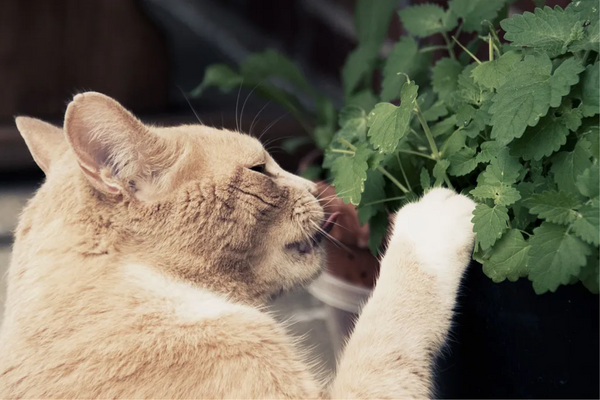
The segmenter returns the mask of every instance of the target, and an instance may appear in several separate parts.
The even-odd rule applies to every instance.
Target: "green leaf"
[[[457,176],[462,176],[467,174],[474,170],[478,164],[475,158],[476,151],[468,147],[461,150],[449,157],[450,165],[448,172],[450,175]]]
[[[433,175],[436,180],[435,182],[435,186],[439,186],[443,184],[445,181],[444,176],[445,178],[445,173],[451,163],[447,160],[439,160],[436,164],[433,169]]]
[[[332,170],[334,177],[332,185],[335,187],[337,196],[344,200],[345,203],[350,203],[356,205],[360,203],[362,193],[364,189],[364,182],[367,178],[368,161],[371,152],[365,143],[360,143],[356,147],[354,155],[343,155],[337,158],[333,161]]]
[[[599,165],[596,163],[591,166],[591,167],[584,170],[582,174],[577,177],[576,185],[582,195],[589,198],[595,198],[600,195],[599,180],[600,180]]]
[[[442,101],[438,101],[422,113],[425,120],[429,122],[436,121],[441,117],[448,115],[448,110]]]
[[[431,187],[431,179],[429,173],[426,168],[422,167],[420,174],[420,182],[423,192],[424,192],[428,191]]]
[[[476,240],[482,250],[486,250],[493,246],[507,228],[507,223],[509,220],[508,211],[506,207],[499,205],[491,207],[485,204],[478,204],[473,212],[473,217],[471,221],[474,225],[473,229],[476,234]]]
[[[362,142],[366,141],[367,121],[365,112],[361,109],[355,106],[346,106],[341,110],[338,117],[341,128],[334,136],[334,140],[344,139],[351,143]]]
[[[577,108],[570,108],[563,110],[559,120],[570,130],[574,132],[581,126],[582,122],[583,114],[581,110],[581,106]]]
[[[426,37],[438,33],[450,31],[457,26],[457,18],[451,13],[434,4],[423,4],[407,7],[399,12],[403,27],[413,36],[422,37]]]
[[[452,115],[437,123],[431,127],[431,132],[433,137],[437,137],[445,134],[450,132],[454,130],[456,123],[456,115]]]
[[[533,194],[526,204],[529,209],[530,213],[538,215],[539,218],[545,219],[549,222],[560,224],[569,224],[576,220],[578,215],[576,210],[581,204],[578,198],[572,194],[562,191],[560,192],[552,190],[537,194]]]
[[[521,61],[522,55],[514,51],[509,51],[497,59],[485,62],[477,66],[472,70],[471,75],[476,83],[486,88],[495,89],[499,88],[506,80],[510,72],[516,63]]]
[[[388,215],[386,212],[380,212],[375,215],[369,222],[369,228],[370,232],[368,245],[371,252],[374,256],[379,256],[379,252],[383,240],[386,236],[389,222]]]
[[[525,12],[521,15],[518,14],[508,19],[501,21],[500,25],[505,32],[504,38],[509,41],[515,46],[532,48],[547,53],[552,58],[566,53],[569,45],[575,41],[582,39],[584,35],[583,25],[577,16],[570,12],[566,12],[559,7],[552,9],[549,7],[535,9],[534,13],[529,12]]]
[[[540,160],[544,157],[549,156],[560,149],[560,147],[566,143],[569,132],[568,128],[555,119],[553,116],[549,115],[540,120],[536,126],[527,128],[522,137],[516,140],[511,144],[512,154],[522,157],[525,160]]]
[[[365,89],[356,92],[348,96],[346,96],[345,103],[348,106],[356,106],[364,110],[372,110],[375,105],[378,101],[377,97],[375,95],[371,89]]]
[[[493,199],[496,205],[505,206],[511,205],[521,199],[519,191],[511,185],[497,183],[492,185],[483,184],[478,186],[470,192],[474,197],[481,199]]]
[[[600,277],[600,273],[599,269],[600,265],[598,254],[598,249],[595,249],[592,254],[592,255],[588,257],[588,261],[586,266],[582,268],[579,277],[583,284],[588,290],[594,294],[598,294],[600,290],[600,283],[599,281]]]
[[[585,50],[590,50],[599,52],[600,46],[599,13],[599,8],[597,0],[580,0],[571,2],[565,10],[572,13],[578,17],[582,23],[584,31],[583,38],[575,41],[569,46],[569,50],[573,52]]]
[[[224,64],[216,64],[206,67],[202,83],[191,92],[191,96],[194,97],[200,96],[206,88],[214,86],[219,87],[222,91],[226,92],[241,85],[243,79],[241,75],[240,75],[230,67]]]
[[[481,150],[477,155],[476,159],[478,163],[484,163],[492,161],[497,156],[499,152],[503,147],[498,142],[494,141],[483,142],[480,146]]]
[[[511,229],[503,235],[503,236],[494,246],[489,259],[483,262],[483,272],[496,283],[502,282],[506,279],[513,282],[517,281],[521,277],[525,277],[528,273],[527,267],[528,255],[530,248],[529,244],[525,241],[521,233],[515,229]]]
[[[374,170],[368,170],[363,193],[361,199],[361,204],[359,207],[359,222],[363,225],[378,213],[382,208],[382,204],[364,205],[369,203],[385,199],[386,198],[385,187],[385,180],[381,172]]]
[[[497,95],[492,99],[493,103],[489,110],[492,115],[491,124],[493,128],[490,136],[502,144],[508,144],[515,138],[521,137],[527,126],[534,126],[538,123],[540,118],[547,114],[549,107],[558,107],[563,96],[569,93],[571,86],[577,83],[579,79],[578,75],[583,69],[580,63],[573,58],[567,58],[552,74],[552,63],[547,55],[530,55],[525,57],[524,61],[517,63],[504,84],[498,88]]]
[[[414,79],[421,71],[422,69],[427,68],[429,57],[425,54],[419,52],[417,44],[412,37],[404,36],[400,40],[395,46],[389,55],[384,65],[381,96],[381,101],[390,101],[400,97],[400,90],[402,86],[407,80],[405,74]]]
[[[316,95],[314,88],[308,83],[303,74],[296,64],[285,56],[275,50],[269,49],[263,52],[251,54],[245,61],[240,64],[240,72],[244,79],[258,84],[270,78],[279,78],[285,80],[304,92],[312,95]]]
[[[347,58],[342,71],[342,80],[345,94],[347,98],[352,94],[362,80],[367,78],[372,73],[380,46],[371,44],[365,44],[353,50]]]
[[[418,87],[411,81],[404,84],[401,90],[401,105],[397,107],[389,103],[378,103],[369,115],[368,122],[369,129],[368,134],[371,142],[375,148],[385,153],[390,153],[395,150],[399,142],[408,132],[410,128],[410,122],[417,97]]]
[[[581,77],[581,82],[578,87],[579,97],[582,103],[581,106],[582,113],[584,117],[590,117],[600,113],[600,86],[599,77],[600,73],[599,64],[597,60],[593,65],[589,65]]]
[[[508,148],[505,147],[498,151],[498,152],[486,169],[482,174],[483,182],[488,185],[504,184],[509,185],[515,182],[519,176],[522,166],[519,162],[517,157],[511,156]]]
[[[368,0],[358,0],[356,4],[355,13],[355,24],[359,43],[362,44],[372,43],[380,46],[386,36],[394,11],[398,5],[397,1],[393,0],[382,0],[375,2]]]
[[[449,8],[455,15],[463,20],[463,29],[465,32],[482,31],[482,21],[485,20],[492,21],[497,18],[498,12],[502,8],[506,2],[505,0],[453,0],[448,3]]]
[[[540,294],[550,291],[554,292],[560,284],[568,284],[572,276],[578,276],[582,266],[586,265],[586,257],[592,253],[590,247],[569,232],[566,226],[555,225],[549,222],[543,222],[540,227],[534,229],[534,234],[529,241],[531,246],[528,263],[530,272],[529,279],[533,282],[533,286],[536,293]]]
[[[579,191],[576,185],[577,179],[585,170],[591,166],[591,162],[589,159],[589,152],[590,143],[583,139],[580,139],[572,152],[560,152],[555,155],[551,170],[554,175],[554,181],[558,186],[559,190],[574,193],[578,193]]]
[[[458,77],[458,89],[455,94],[455,98],[462,102],[464,102],[478,106],[480,106],[492,97],[492,93],[486,88],[476,83],[471,75],[477,64],[469,64]]]
[[[574,233],[587,242],[597,247],[600,243],[600,219],[599,202],[597,199],[580,208],[577,218],[572,226]]]
[[[579,136],[583,138],[591,144],[589,151],[594,158],[599,159],[600,157],[600,128],[599,123],[600,121],[596,118],[590,118],[585,120],[582,124],[582,128],[578,132]]]
[[[434,92],[438,94],[439,98],[447,104],[450,104],[454,93],[458,86],[458,77],[461,73],[463,68],[461,64],[457,60],[449,58],[443,58],[436,63],[432,70],[432,84]]]

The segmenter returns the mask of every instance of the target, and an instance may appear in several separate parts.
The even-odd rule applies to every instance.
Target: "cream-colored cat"
[[[473,202],[446,189],[434,189],[421,200],[399,211],[374,294],[364,309],[340,362],[331,387],[323,387],[321,378],[313,375],[296,343],[274,319],[260,308],[271,296],[316,278],[324,264],[324,251],[319,244],[324,216],[313,184],[283,171],[253,137],[198,125],[163,128],[144,125],[113,100],[96,92],[77,95],[67,108],[64,130],[31,118],[17,117],[17,126],[47,179],[20,217],[9,274],[5,318],[0,334],[0,398],[377,398],[430,396],[432,360],[448,331],[459,280],[469,260],[473,237],[470,219]]]

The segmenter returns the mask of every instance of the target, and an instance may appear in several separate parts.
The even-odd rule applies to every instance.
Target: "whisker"
[[[236,125],[237,131],[240,132],[240,125],[238,119],[238,108],[240,95],[244,80],[242,78],[242,81],[240,83],[240,88],[239,86],[236,102],[235,115]]]
[[[240,125],[242,129],[243,127],[243,115],[246,104],[249,99],[253,93],[258,87],[260,84],[261,83],[257,83],[254,87],[249,93],[246,98],[242,106],[241,112],[240,115]]]
[[[193,107],[190,101],[183,90],[182,89],[178,84],[177,87],[183,96],[193,113],[200,124],[203,124],[197,113]]]
[[[255,122],[256,122],[260,121],[260,119],[257,121],[258,116],[259,116],[262,112],[271,102],[271,100],[269,100],[259,111],[255,116],[251,123],[249,130],[249,135],[252,135],[252,133],[254,126]]]
[[[272,126],[273,126],[283,118],[289,114],[289,112],[287,112],[272,122],[265,128],[261,134],[258,139],[260,140],[262,137],[264,135],[270,130]]]

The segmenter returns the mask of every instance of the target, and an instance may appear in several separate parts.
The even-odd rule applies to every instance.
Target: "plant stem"
[[[458,38],[459,38],[462,31],[463,26],[463,22],[465,21],[461,21],[456,31],[454,36]]]
[[[418,105],[416,105],[414,110],[424,131],[432,151],[433,157],[436,161],[440,159],[440,155],[438,149],[436,145],[429,127]]]
[[[342,138],[339,139],[340,143],[341,143],[345,145],[349,148],[354,152],[358,149],[357,148],[349,142],[346,140]]]
[[[404,178],[406,185],[411,192],[412,190],[411,186],[404,169],[400,158],[398,153],[396,153],[396,157],[400,168]]]
[[[419,156],[432,160],[436,160],[433,157],[423,153],[415,151],[407,150],[396,150],[400,153],[410,154]]]
[[[395,178],[386,170],[382,167],[380,166],[376,169],[382,173],[399,188],[405,193],[409,193],[410,191]]]
[[[425,47],[419,50],[420,53],[425,53],[433,51],[447,49],[447,46],[441,45],[435,45],[437,46],[433,46]]]
[[[477,64],[482,64],[482,62],[470,51],[464,46],[453,36],[452,37],[453,41],[461,47],[473,60],[477,62]]]
[[[492,34],[488,34],[488,45],[489,61],[493,61],[494,60],[493,45],[491,35]]]
[[[585,63],[589,55],[590,51],[589,49],[587,50],[586,50],[583,56],[582,60],[582,64],[586,65],[585,64]]]
[[[401,200],[406,198],[406,196],[397,196],[399,197],[395,197],[384,199],[371,202],[361,205],[361,208],[364,207],[372,205],[379,204],[392,201]]]
[[[448,36],[445,32],[443,32],[441,33],[447,45],[446,46],[447,49],[451,58],[453,59],[457,59],[456,58],[454,51],[453,46]]]
[[[355,155],[355,152],[353,151],[338,149],[331,149],[331,152],[336,153],[352,155]]]

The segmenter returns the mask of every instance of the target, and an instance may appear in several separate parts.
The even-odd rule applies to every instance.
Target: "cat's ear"
[[[147,179],[155,169],[154,163],[160,158],[160,153],[166,151],[162,140],[116,101],[99,93],[87,92],[75,96],[66,111],[64,127],[67,140],[74,152],[81,169],[94,187],[103,192],[113,194],[119,194],[130,190],[138,180]]]
[[[16,118],[15,122],[18,129],[30,151],[34,160],[43,171],[47,175],[51,165],[67,151],[68,146],[62,129],[38,119],[20,116]]]

